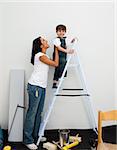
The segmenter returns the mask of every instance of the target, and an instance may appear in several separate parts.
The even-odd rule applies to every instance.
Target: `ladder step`
[[[84,90],[82,89],[71,89],[64,88],[64,89],[61,90]]]
[[[72,95],[74,94],[70,95],[71,94],[67,95],[69,94],[58,94],[54,96],[66,96],[70,97],[81,96],[91,96],[88,94],[76,94]]]

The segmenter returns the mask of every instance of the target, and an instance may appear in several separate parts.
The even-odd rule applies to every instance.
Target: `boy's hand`
[[[73,54],[74,53],[74,49],[67,49],[67,53],[69,54]]]
[[[76,42],[74,41],[77,40],[78,42],[78,38],[76,37],[74,37],[71,42],[72,43]]]

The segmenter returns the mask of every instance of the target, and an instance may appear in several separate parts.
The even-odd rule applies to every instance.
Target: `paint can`
[[[63,129],[59,130],[59,138],[60,146],[62,147],[67,144],[69,144],[69,138],[70,130],[68,129]]]

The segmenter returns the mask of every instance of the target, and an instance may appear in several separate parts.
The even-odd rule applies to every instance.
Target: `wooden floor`
[[[91,146],[94,144],[96,144],[95,139],[97,139],[97,136],[93,130],[89,129],[90,130],[70,130],[70,135],[77,135],[75,134],[79,133],[79,136],[82,137],[82,142],[77,146],[71,149],[74,150],[91,150]],[[104,127],[103,129],[103,133],[104,141],[107,142],[116,143],[117,141],[116,132],[117,134],[117,126],[110,126],[108,127]],[[14,142],[16,143],[7,142],[7,134],[5,134],[5,141],[4,145],[10,145],[12,148],[12,150],[28,150],[28,148],[26,148],[26,146],[22,143],[18,143]],[[52,140],[57,141],[58,141],[59,137],[58,136],[58,130],[46,130],[45,133],[46,138],[47,136],[47,141],[52,142]],[[46,149],[42,148],[43,143],[40,143],[38,150],[44,150]]]

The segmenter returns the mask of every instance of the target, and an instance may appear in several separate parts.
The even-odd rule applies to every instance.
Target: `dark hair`
[[[56,28],[56,32],[60,30],[62,30],[66,32],[66,26],[61,24],[59,25],[57,25]]]
[[[36,38],[34,41],[33,39],[32,52],[31,58],[31,62],[34,66],[34,59],[36,53],[37,55],[37,53],[42,51],[41,47],[41,43],[42,45],[40,38],[42,37],[40,37]]]

